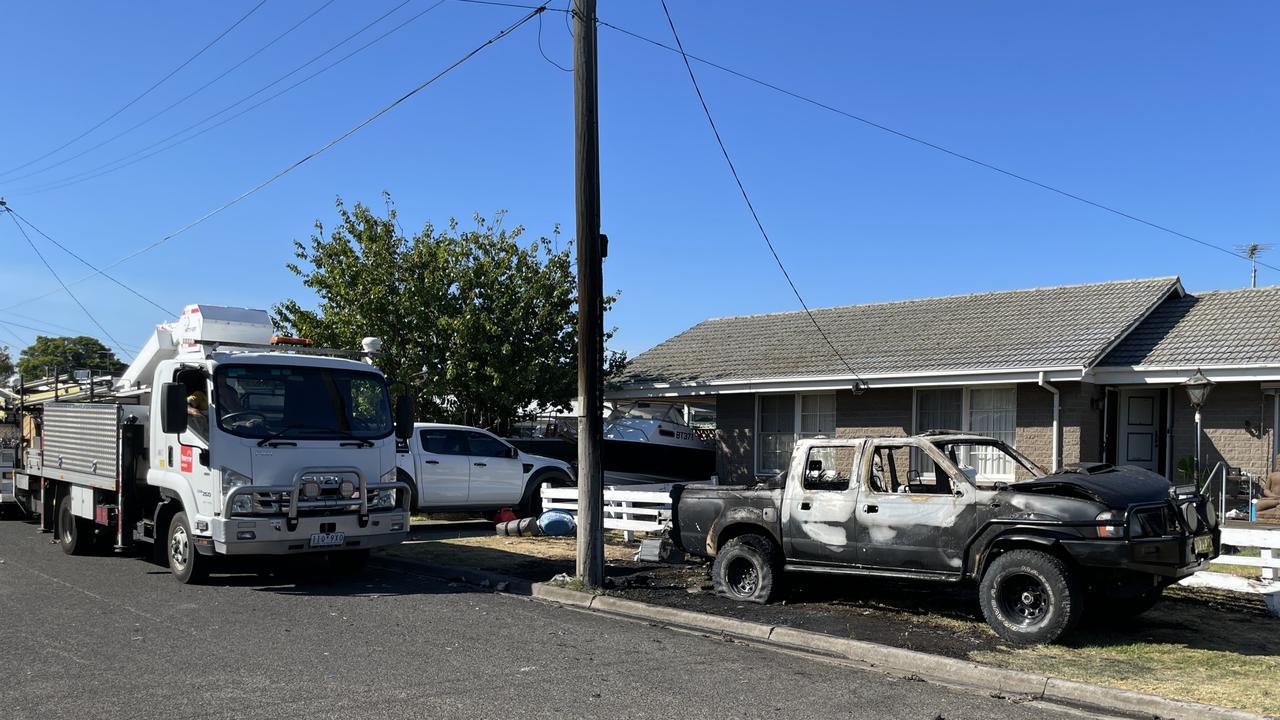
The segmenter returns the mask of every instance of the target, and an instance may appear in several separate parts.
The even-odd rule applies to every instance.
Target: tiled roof
[[[978,369],[1023,369],[1088,366],[1171,292],[1182,293],[1177,277],[1158,278],[964,295],[813,310],[815,319],[846,361],[861,375],[933,372]],[[803,311],[709,319],[637,356],[630,364],[622,384],[727,381],[801,377],[852,377],[848,368],[829,348]]]
[[[1100,366],[1180,367],[1233,365],[1280,364],[1280,287],[1209,292],[1169,299],[1159,307],[1100,362]]]

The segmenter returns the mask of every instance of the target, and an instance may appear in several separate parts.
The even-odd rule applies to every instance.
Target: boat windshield
[[[684,421],[683,415],[678,406],[664,403],[636,403],[632,404],[624,404],[616,406],[610,415],[609,420],[629,419],[650,420],[683,425]]]
[[[385,438],[393,432],[393,423],[385,378],[376,372],[308,366],[255,364],[251,365],[220,365],[215,372],[215,406],[218,425],[224,431],[242,437],[318,440],[352,438],[367,440]]]

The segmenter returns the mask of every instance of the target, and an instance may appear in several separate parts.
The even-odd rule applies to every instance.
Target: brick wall
[[[1052,384],[1059,392],[1059,420],[1062,434],[1060,451],[1062,464],[1101,461],[1102,389],[1090,383],[1058,382]],[[1036,384],[1020,384],[1017,390],[1016,447],[1031,459],[1047,469],[1052,468],[1052,393]]]
[[[1274,405],[1263,393],[1260,383],[1219,383],[1213,389],[1201,413],[1204,436],[1201,442],[1202,466],[1206,472],[1220,460],[1253,473],[1265,473],[1269,467]],[[1172,434],[1173,464],[1175,469],[1182,458],[1195,456],[1195,424],[1193,411],[1182,388],[1174,388],[1171,393],[1173,412]]]
[[[909,388],[871,389],[856,397],[851,391],[837,391],[837,436],[852,438],[872,436],[908,436],[913,430],[913,390]]]

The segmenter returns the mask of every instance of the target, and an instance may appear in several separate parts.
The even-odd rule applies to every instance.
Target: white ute
[[[536,516],[541,510],[540,486],[545,482],[555,486],[570,486],[576,484],[570,464],[556,459],[525,453],[485,430],[466,426],[430,423],[417,423],[407,445],[399,454],[400,480],[412,488],[411,508],[424,512],[441,512],[456,511],[491,512],[507,507],[514,508],[520,517]]]
[[[408,535],[410,513],[400,500],[410,489],[396,480],[396,440],[412,428],[412,406],[402,398],[393,417],[385,376],[369,363],[310,348],[306,341],[276,337],[266,311],[190,304],[176,323],[160,325],[108,397],[89,402],[47,402],[22,409],[39,417],[40,435],[29,438],[15,478],[15,496],[28,512],[39,516],[43,529],[55,530],[64,552],[81,554],[96,540],[122,549],[137,541],[157,544],[177,580],[195,582],[208,572],[212,555],[280,555],[325,552],[337,570],[350,571],[362,567],[370,548],[398,543]],[[377,341],[369,338],[365,350],[376,351]]]

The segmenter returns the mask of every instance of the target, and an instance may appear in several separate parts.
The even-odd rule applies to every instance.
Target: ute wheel
[[[770,540],[760,535],[749,534],[736,537],[725,543],[716,556],[712,568],[712,578],[716,592],[732,599],[763,604],[771,602],[776,593],[776,587],[781,575],[781,565],[778,552]]]
[[[367,548],[329,553],[328,560],[331,568],[336,575],[346,576],[356,574],[363,570],[369,560],[370,552]]]
[[[60,498],[57,519],[57,535],[59,544],[64,553],[71,555],[84,555],[91,549],[93,541],[93,527],[91,523],[73,514],[69,495],[64,495]]]
[[[541,488],[544,483],[549,483],[554,487],[568,487],[573,484],[570,478],[559,473],[552,472],[540,475],[529,482],[523,497],[517,507],[516,512],[520,518],[540,517],[543,511],[543,506],[541,494]]]
[[[171,518],[165,544],[168,565],[175,579],[185,584],[194,584],[203,581],[207,576],[210,559],[201,556],[195,547],[193,535],[185,512],[180,510]]]
[[[1003,553],[991,563],[980,583],[980,604],[987,622],[1000,637],[1014,645],[1031,645],[1055,642],[1077,623],[1083,611],[1082,593],[1077,582],[1065,565],[1055,557],[1042,551],[1022,549]]]

